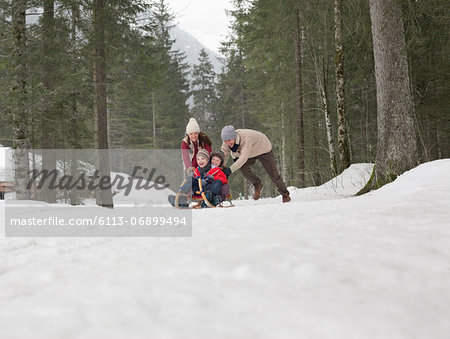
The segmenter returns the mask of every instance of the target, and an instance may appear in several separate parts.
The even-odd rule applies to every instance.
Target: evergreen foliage
[[[107,110],[110,148],[179,148],[189,116],[194,116],[212,140],[214,149],[221,148],[220,131],[224,125],[259,130],[270,138],[282,174],[287,185],[319,185],[334,176],[341,164],[337,155],[338,137],[337,103],[334,53],[335,43],[334,2],[324,0],[232,0],[233,8],[229,11],[230,31],[221,47],[223,69],[221,74],[215,74],[205,51],[199,54],[199,63],[190,68],[182,52],[173,49],[174,40],[169,33],[175,19],[165,1],[122,0],[106,1],[103,15]],[[94,33],[93,1],[58,0],[0,0],[0,145],[42,148],[95,148],[96,134],[94,116],[93,48],[99,40]],[[407,54],[415,112],[415,120],[419,162],[450,157],[450,126],[448,96],[450,85],[448,0],[420,1],[401,0]],[[378,136],[376,83],[369,2],[365,0],[342,1],[342,42],[344,51],[345,109],[350,157],[352,162],[376,162]],[[248,196],[249,188],[240,174],[233,174],[232,189],[235,196]],[[264,194],[275,195],[275,190],[261,167],[256,166],[255,172],[263,178]],[[296,37],[301,48],[296,56]],[[191,108],[186,104],[189,97],[193,97]],[[298,120],[300,105],[302,125]],[[298,133],[302,127],[303,137]]]
[[[237,128],[250,128],[260,130],[270,137],[279,160],[279,165],[287,183],[296,185],[300,174],[297,167],[298,151],[297,126],[295,122],[295,72],[292,27],[295,6],[299,6],[300,12],[299,20],[302,47],[301,58],[305,176],[306,186],[320,184],[335,175],[334,162],[339,166],[339,159],[334,159],[328,140],[332,140],[332,146],[337,149],[337,123],[336,114],[330,114],[331,133],[328,139],[324,111],[336,112],[336,85],[334,77],[334,3],[323,0],[276,1],[260,0],[254,1],[234,0],[234,9],[230,11],[231,33],[222,45],[224,73],[219,76],[218,89],[223,125],[232,123]],[[448,1],[436,0],[431,6],[428,2],[403,0],[402,4],[413,92],[416,109],[417,131],[421,161],[425,161],[450,156],[450,122],[448,118],[449,106],[446,97],[449,87],[447,60],[449,56],[448,23],[445,14],[449,9]],[[345,52],[344,70],[345,80],[345,101],[346,125],[352,162],[375,162],[377,151],[377,108],[371,24],[368,2],[363,0],[342,2],[342,39]],[[245,116],[245,125],[240,118]]]

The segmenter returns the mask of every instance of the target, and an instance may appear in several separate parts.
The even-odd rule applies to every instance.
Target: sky
[[[176,15],[176,22],[179,27],[193,36],[209,49],[218,52],[220,45],[220,41],[225,39],[228,32],[229,19],[224,11],[232,9],[231,0],[167,0],[167,3]]]

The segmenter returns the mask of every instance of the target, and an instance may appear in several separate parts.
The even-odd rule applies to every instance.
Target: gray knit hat
[[[234,139],[238,138],[237,137],[237,133],[236,131],[232,125],[228,125],[223,128],[221,132],[221,137],[223,141]]]

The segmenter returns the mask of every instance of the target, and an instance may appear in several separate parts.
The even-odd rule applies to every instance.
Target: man
[[[261,180],[253,173],[251,167],[258,159],[261,163],[282,196],[283,203],[291,201],[289,193],[283,180],[278,172],[271,143],[267,136],[260,132],[249,129],[241,129],[235,130],[233,126],[229,125],[223,128],[221,134],[223,142],[221,149],[225,155],[224,165],[227,161],[230,154],[233,159],[234,164],[229,167],[222,170],[228,176],[240,168],[245,178],[251,182],[255,191],[253,197],[257,201],[260,197],[262,186]]]

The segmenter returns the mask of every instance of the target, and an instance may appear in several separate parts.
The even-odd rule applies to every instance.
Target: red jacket
[[[222,170],[219,167],[211,166],[211,168],[206,174],[205,172],[203,178],[209,175],[211,175],[213,176],[215,180],[221,180],[223,184],[229,183],[226,176]],[[198,179],[200,176],[199,168],[197,166],[194,171],[194,177]]]

